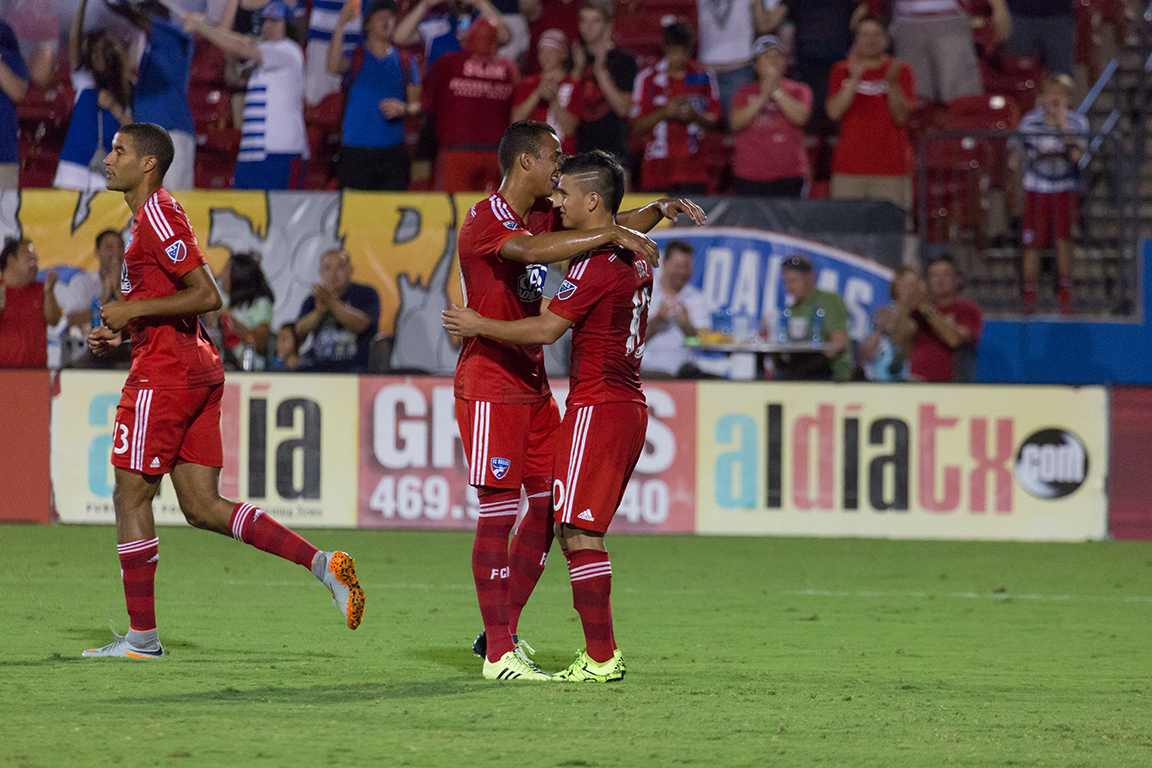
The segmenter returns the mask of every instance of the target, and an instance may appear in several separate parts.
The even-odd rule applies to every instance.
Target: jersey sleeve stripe
[[[156,202],[155,196],[145,203],[145,211],[151,225],[156,234],[162,241],[170,239],[174,234],[171,227],[165,219]]]

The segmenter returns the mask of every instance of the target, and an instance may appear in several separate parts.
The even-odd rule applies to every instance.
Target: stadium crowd
[[[1009,130],[1036,104],[1045,72],[1073,76],[1076,62],[1099,69],[1090,40],[1099,25],[1109,23],[1124,35],[1125,5],[1103,0],[833,0],[726,2],[711,0],[452,0],[190,0],[162,3],[152,0],[75,0],[67,51],[55,72],[42,47],[30,49],[5,21],[1,109],[6,187],[16,185],[17,148],[23,186],[100,189],[103,158],[116,127],[127,120],[155,122],[173,133],[178,152],[165,188],[351,189],[489,191],[498,183],[492,152],[503,128],[518,119],[541,117],[557,129],[567,152],[601,148],[617,156],[631,172],[633,188],[815,197],[878,197],[910,205],[911,150],[918,134],[941,123],[958,104],[971,114],[974,96],[1000,96],[1010,104]],[[988,127],[1002,127],[1002,115],[984,105]]]

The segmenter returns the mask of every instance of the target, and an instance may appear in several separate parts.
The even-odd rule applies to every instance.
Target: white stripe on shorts
[[[573,524],[573,501],[577,487],[583,457],[583,453],[589,425],[591,421],[594,406],[588,406],[579,409],[573,435],[563,507],[561,522]]]
[[[134,425],[132,439],[132,453],[130,459],[130,468],[143,472],[143,466],[145,442],[153,390],[147,389],[140,389],[137,394]]]
[[[469,484],[477,486],[484,485],[488,459],[488,444],[490,411],[491,403],[478,401],[474,403],[470,476]]]

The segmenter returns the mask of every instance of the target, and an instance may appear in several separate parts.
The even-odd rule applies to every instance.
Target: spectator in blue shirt
[[[25,97],[29,83],[29,71],[19,49],[17,38],[9,25],[0,20],[0,189],[18,189],[19,175],[17,103]]]
[[[418,68],[406,55],[390,44],[396,24],[397,3],[393,0],[377,0],[369,7],[364,20],[364,42],[349,57],[344,54],[344,27],[355,18],[358,3],[346,2],[334,29],[327,53],[327,68],[332,74],[344,76],[348,84],[338,171],[341,189],[404,191],[409,185],[409,161],[404,136],[404,119],[420,111],[421,89]]]
[[[170,19],[167,7],[152,1],[142,6],[132,6],[125,3],[109,4],[110,8],[124,16],[146,34],[147,41],[139,66],[134,96],[133,119],[138,122],[157,124],[169,132],[175,149],[175,157],[164,179],[164,187],[170,191],[194,188],[195,142],[195,128],[188,99],[193,43],[191,36]]]

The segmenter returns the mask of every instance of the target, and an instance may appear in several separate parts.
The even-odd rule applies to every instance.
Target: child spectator
[[[60,155],[53,186],[57,188],[91,191],[104,190],[106,181],[103,160],[111,150],[112,139],[121,125],[131,122],[132,89],[125,50],[117,39],[104,30],[82,33],[87,0],[81,1],[71,26],[69,38],[69,59],[75,98],[68,129]]]
[[[666,26],[663,32],[663,59],[640,73],[635,82],[632,109],[632,132],[644,139],[644,152],[641,164],[640,188],[647,191],[665,190],[674,196],[705,193],[708,166],[703,161],[704,133],[719,128],[721,112],[716,86],[711,74],[691,58],[692,36],[691,29],[681,22]]]
[[[298,342],[295,324],[290,322],[283,325],[277,330],[275,346],[275,355],[269,366],[268,370],[278,372],[293,372],[301,369],[302,363],[298,350]]]
[[[813,95],[810,87],[783,77],[787,63],[786,52],[777,37],[765,34],[754,43],[754,60],[757,82],[742,87],[736,92],[731,115],[731,126],[736,135],[733,162],[733,192],[738,195],[800,197],[809,174],[809,161],[804,145],[804,128],[810,116]]]
[[[1086,117],[1068,108],[1073,82],[1066,74],[1053,74],[1046,79],[1039,106],[1024,116],[1019,127],[1025,197],[1022,230],[1023,260],[1022,296],[1026,313],[1034,312],[1036,300],[1036,283],[1039,273],[1040,250],[1055,244],[1058,285],[1058,300],[1061,314],[1072,313],[1072,255],[1071,235],[1080,185],[1079,162],[1086,149],[1089,122]]]
[[[561,30],[549,29],[540,36],[536,52],[541,72],[527,77],[518,85],[514,94],[511,122],[530,120],[547,123],[553,127],[566,155],[576,154],[576,133],[583,110],[583,97],[579,82],[572,77],[565,66],[569,53],[569,40]]]
[[[258,254],[241,252],[231,255],[220,277],[221,289],[225,296],[224,307],[218,312],[223,341],[225,362],[240,370],[261,371],[266,368],[271,325],[273,317],[274,294],[262,270]]]
[[[396,0],[374,0],[364,19],[365,40],[349,57],[344,54],[344,27],[357,16],[358,2],[348,0],[343,7],[327,51],[327,68],[332,74],[344,76],[349,82],[344,113],[338,171],[340,189],[403,191],[408,188],[410,175],[409,160],[404,134],[404,119],[420,112],[421,90],[419,72],[415,63],[391,44],[397,9]]]

